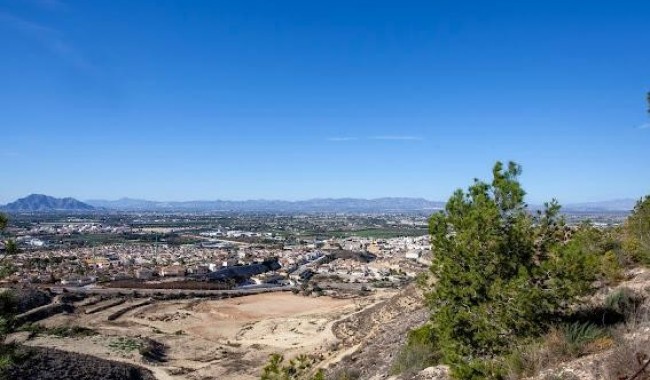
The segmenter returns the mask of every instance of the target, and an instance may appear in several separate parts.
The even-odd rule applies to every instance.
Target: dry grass
[[[630,339],[616,346],[608,356],[604,366],[608,379],[627,379],[639,370],[650,358],[650,340],[647,336],[642,338]],[[646,368],[648,369],[635,379],[638,380],[650,380],[650,368]]]
[[[544,336],[540,342],[523,346],[515,350],[505,361],[505,365],[508,379],[518,379],[537,375],[543,370],[554,367],[564,362],[586,355],[602,351],[611,348],[614,344],[613,339],[607,335],[604,330],[594,325],[585,323],[575,323],[559,327],[555,327]]]
[[[610,353],[605,360],[604,367],[607,378],[614,379],[627,379],[641,369],[650,358],[650,305],[646,302],[645,304],[637,305],[628,317],[627,323],[616,331],[617,336],[616,339],[618,344]],[[636,380],[650,380],[650,366],[635,379]]]

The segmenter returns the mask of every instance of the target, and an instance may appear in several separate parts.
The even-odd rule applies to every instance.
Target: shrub
[[[618,289],[607,296],[604,302],[606,308],[622,315],[627,319],[631,317],[636,311],[643,301],[642,297],[629,288],[624,287]]]
[[[97,332],[93,329],[83,327],[79,326],[62,326],[58,327],[48,328],[39,324],[26,324],[19,329],[30,333],[30,338],[39,335],[46,335],[53,336],[61,338],[68,337],[79,337],[92,336],[97,335]]]
[[[351,368],[343,368],[334,372],[329,376],[328,377],[329,380],[357,380],[361,378],[361,375],[359,371],[355,369]]]
[[[267,364],[263,367],[261,375],[261,380],[321,380],[324,378],[324,374],[322,370],[317,371],[311,375],[309,374],[314,363],[314,359],[306,355],[299,355],[286,363],[283,355],[275,353],[270,355]]]
[[[405,345],[394,359],[391,369],[391,374],[399,374],[406,373],[411,374],[428,367],[436,364],[439,360],[439,356],[434,347],[429,343],[422,343],[418,342]]]
[[[413,373],[430,366],[437,365],[440,359],[440,354],[436,346],[434,334],[430,325],[425,325],[419,328],[411,330],[408,334],[406,342],[392,363],[391,370],[391,374]]]
[[[601,258],[601,271],[603,276],[607,282],[612,283],[617,283],[623,279],[623,269],[619,261],[618,255],[612,250],[608,250]]]
[[[592,324],[578,322],[553,328],[540,340],[519,346],[503,360],[503,371],[508,379],[517,379],[535,376],[542,370],[554,367],[560,363],[571,360],[580,356],[601,351],[610,348],[613,344],[613,340],[605,334],[604,330]]]
[[[163,344],[152,339],[147,338],[144,342],[140,345],[139,352],[143,359],[144,360],[150,362],[162,362],[166,361],[166,353],[167,347]]]
[[[646,196],[637,202],[632,213],[628,218],[624,227],[626,238],[624,242],[625,249],[630,253],[633,260],[638,263],[650,265],[650,196]]]
[[[590,353],[590,343],[606,337],[605,331],[601,328],[590,323],[571,323],[573,324],[564,325],[561,329],[565,344],[565,351],[568,357],[571,358]]]
[[[643,367],[650,358],[650,340],[647,336],[634,338],[630,340],[625,340],[615,347],[605,359],[604,367],[606,372],[606,378],[613,379],[628,379]],[[650,368],[640,375],[636,380],[643,380],[650,379]]]
[[[131,338],[124,337],[120,337],[115,340],[109,343],[108,346],[114,350],[128,352],[138,350],[143,347],[143,343],[141,341]]]

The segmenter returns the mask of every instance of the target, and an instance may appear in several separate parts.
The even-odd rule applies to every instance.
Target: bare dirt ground
[[[113,321],[108,320],[109,315],[143,301],[139,300],[130,301],[90,314],[84,312],[115,301],[107,300],[85,307],[77,307],[75,314],[58,314],[38,323],[47,327],[80,326],[95,329],[99,335],[62,338],[48,335],[33,337],[25,344],[88,354],[102,358],[141,365],[151,370],[158,379],[257,379],[270,353],[283,353],[287,358],[301,353],[317,355],[325,362],[336,361],[337,355],[350,346],[343,343],[340,334],[335,334],[333,326],[362,310],[369,309],[391,297],[396,292],[382,290],[368,297],[353,299],[336,299],[328,297],[306,297],[289,293],[271,293],[219,300],[188,300],[160,301],[128,311]],[[137,347],[146,337],[166,345],[166,361],[155,363],[144,361]]]

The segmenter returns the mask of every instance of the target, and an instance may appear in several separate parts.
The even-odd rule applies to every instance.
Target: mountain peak
[[[61,211],[84,211],[93,210],[94,207],[70,197],[62,198],[57,198],[41,194],[31,194],[27,196],[19,199],[4,206],[3,209],[7,211],[22,212],[38,212]]]

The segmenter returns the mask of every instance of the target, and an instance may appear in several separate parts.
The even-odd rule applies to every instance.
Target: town
[[[222,288],[239,289],[306,286],[310,281],[320,290],[327,284],[321,294],[336,294],[374,287],[398,287],[409,282],[430,265],[431,252],[423,218],[417,215],[367,216],[270,216],[204,217],[150,215],[146,217],[121,215],[118,223],[92,220],[92,216],[61,217],[58,221],[20,219],[12,231],[23,250],[12,259],[11,273],[3,281],[15,284],[37,284],[43,286],[80,287],[87,289],[106,287],[153,288],[214,288],[219,283]]]

